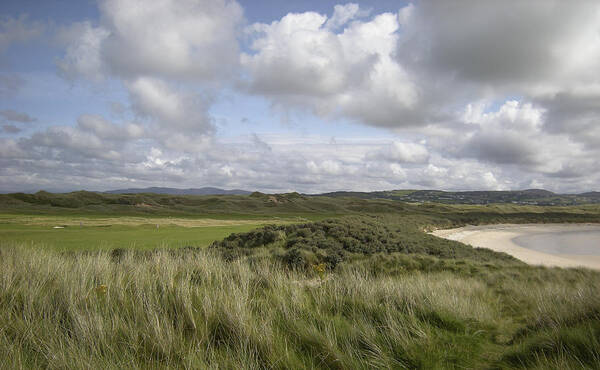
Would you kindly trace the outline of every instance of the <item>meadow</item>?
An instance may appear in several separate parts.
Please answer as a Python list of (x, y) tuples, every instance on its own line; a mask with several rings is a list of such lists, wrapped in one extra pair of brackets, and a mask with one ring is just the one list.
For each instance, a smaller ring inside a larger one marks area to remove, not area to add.
[(62, 251), (67, 250), (110, 250), (116, 248), (150, 249), (161, 248), (178, 248), (186, 246), (206, 246), (233, 233), (249, 231), (267, 223), (285, 224), (294, 221), (294, 219), (272, 219), (268, 220), (252, 219), (248, 220), (238, 219), (232, 220), (197, 218), (154, 217), (150, 218), (125, 216), (118, 217), (54, 216), (45, 216), (5, 214), (0, 216), (0, 241), (8, 241), (33, 245), (38, 247)]
[(403, 368), (516, 368), (563, 369), (600, 368), (600, 271), (533, 267), (505, 254), (433, 237), (424, 231), (467, 224), (539, 222), (600, 222), (599, 206), (541, 207), (506, 205), (474, 206), (405, 203), (378, 199), (307, 197), (296, 194), (208, 197), (91, 194), (85, 193), (0, 196), (0, 355), (2, 368), (213, 368), (286, 369), (309, 368), (342, 369)]
[(270, 259), (226, 261), (204, 249), (185, 249), (148, 252), (129, 250), (119, 254), (100, 252), (73, 255), (5, 243), (0, 250), (0, 357), (4, 368), (68, 368), (72, 369), (171, 368), (291, 369), (308, 368), (344, 369), (399, 368), (546, 368), (564, 369), (597, 368), (600, 364), (600, 273), (586, 270), (533, 268), (519, 263), (496, 265), (464, 261), (454, 261), (471, 267), (460, 272), (414, 270), (389, 274), (375, 263), (348, 265), (331, 272), (291, 269)]

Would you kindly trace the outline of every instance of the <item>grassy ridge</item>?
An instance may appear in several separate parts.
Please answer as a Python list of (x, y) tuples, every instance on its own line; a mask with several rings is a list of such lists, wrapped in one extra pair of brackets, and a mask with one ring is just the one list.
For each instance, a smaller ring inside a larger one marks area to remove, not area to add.
[(376, 265), (352, 264), (320, 278), (311, 271), (291, 270), (269, 259), (228, 262), (201, 250), (142, 252), (127, 251), (118, 255), (102, 252), (70, 255), (13, 245), (3, 245), (0, 250), (0, 357), (8, 368), (157, 368), (176, 367), (199, 368), (358, 368), (596, 368), (600, 366), (600, 273), (585, 270), (536, 268), (518, 264), (507, 264), (501, 268), (468, 262), (480, 268), (473, 272), (453, 273), (445, 271), (388, 274)]
[(56, 194), (41, 192), (34, 194), (0, 194), (0, 212), (6, 214), (60, 215), (78, 217), (104, 217), (113, 215), (128, 216), (159, 217), (171, 216), (175, 217), (241, 219), (288, 217), (302, 217), (312, 220), (317, 220), (351, 214), (398, 214), (426, 216), (447, 216), (456, 219), (478, 220), (482, 223), (491, 222), (502, 217), (506, 219), (525, 217), (532, 221), (556, 220), (577, 221), (588, 219), (600, 220), (600, 205), (556, 206), (526, 206), (509, 204), (479, 205), (445, 205), (433, 203), (413, 204), (387, 199), (363, 199), (348, 197), (341, 198), (304, 196), (297, 193), (279, 194), (272, 195), (257, 193), (247, 196), (184, 196), (153, 194), (106, 194), (80, 191), (66, 194)]
[(276, 195), (254, 194), (250, 196), (221, 195), (217, 196), (166, 195), (158, 194), (107, 194), (82, 191), (64, 194), (41, 192), (34, 194), (17, 193), (13, 194), (0, 194), (0, 212), (10, 214), (70, 215), (95, 217), (118, 214), (124, 216), (162, 217), (167, 216), (236, 219), (243, 219), (305, 216), (318, 219), (353, 212), (345, 204), (332, 199), (314, 199), (301, 196), (296, 193)]

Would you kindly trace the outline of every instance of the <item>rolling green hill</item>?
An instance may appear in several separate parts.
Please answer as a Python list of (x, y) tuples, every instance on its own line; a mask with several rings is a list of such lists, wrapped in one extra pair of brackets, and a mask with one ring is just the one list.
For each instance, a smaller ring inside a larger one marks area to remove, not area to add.
[(339, 197), (355, 197), (365, 199), (390, 199), (408, 202), (433, 202), (449, 204), (481, 204), (508, 203), (524, 205), (561, 206), (569, 205), (600, 204), (600, 192), (590, 192), (579, 194), (557, 194), (546, 190), (538, 189), (530, 189), (518, 191), (473, 191), (451, 192), (435, 190), (404, 190), (373, 192), (337, 192), (321, 194), (316, 196)]
[[(374, 213), (416, 214), (421, 215), (453, 214), (455, 218), (473, 219), (474, 223), (499, 222), (498, 215), (508, 219), (522, 217), (557, 218), (562, 214), (578, 221), (599, 212), (600, 206), (595, 204), (564, 206), (537, 206), (530, 204), (499, 203), (482, 205), (424, 202), (415, 204), (401, 200), (377, 197), (323, 196), (310, 196), (297, 193), (275, 194), (266, 194), (255, 192), (249, 195), (222, 195), (206, 196), (151, 194), (110, 194), (82, 191), (69, 193), (56, 193), (40, 192), (33, 194), (18, 193), (8, 194), (0, 194), (0, 212), (7, 213), (114, 215), (138, 215), (152, 217), (168, 215), (190, 217), (217, 217), (236, 218), (302, 216), (312, 219), (321, 219), (339, 215)], [(418, 192), (402, 195), (402, 199)]]

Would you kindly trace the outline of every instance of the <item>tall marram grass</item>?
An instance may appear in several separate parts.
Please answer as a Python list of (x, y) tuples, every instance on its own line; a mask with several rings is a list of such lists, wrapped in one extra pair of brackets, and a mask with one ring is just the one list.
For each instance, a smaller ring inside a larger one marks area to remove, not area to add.
[(365, 369), (380, 368), (476, 368), (553, 367), (557, 368), (600, 367), (600, 274), (582, 270), (538, 269), (520, 265), (492, 270), (472, 276), (441, 272), (424, 273), (415, 271), (389, 276), (350, 266), (321, 279), (309, 272), (288, 270), (271, 259), (227, 262), (205, 251), (175, 251), (62, 254), (16, 245), (2, 245), (0, 249), (0, 365), (7, 368), (245, 368), (295, 369), (300, 368)]

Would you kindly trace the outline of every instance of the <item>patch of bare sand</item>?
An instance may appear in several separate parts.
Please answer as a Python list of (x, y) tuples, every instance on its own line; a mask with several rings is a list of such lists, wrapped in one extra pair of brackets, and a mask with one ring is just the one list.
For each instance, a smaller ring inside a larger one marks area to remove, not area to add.
[(598, 228), (599, 224), (499, 224), (501, 225), (469, 226), (459, 228), (434, 231), (430, 234), (440, 237), (461, 242), (476, 247), (486, 248), (509, 254), (529, 264), (556, 267), (583, 267), (595, 269), (600, 269), (600, 256), (589, 256), (562, 254), (551, 254), (536, 251), (519, 246), (513, 241), (517, 237), (531, 233), (540, 233), (573, 231), (573, 227), (582, 230), (593, 228)]

